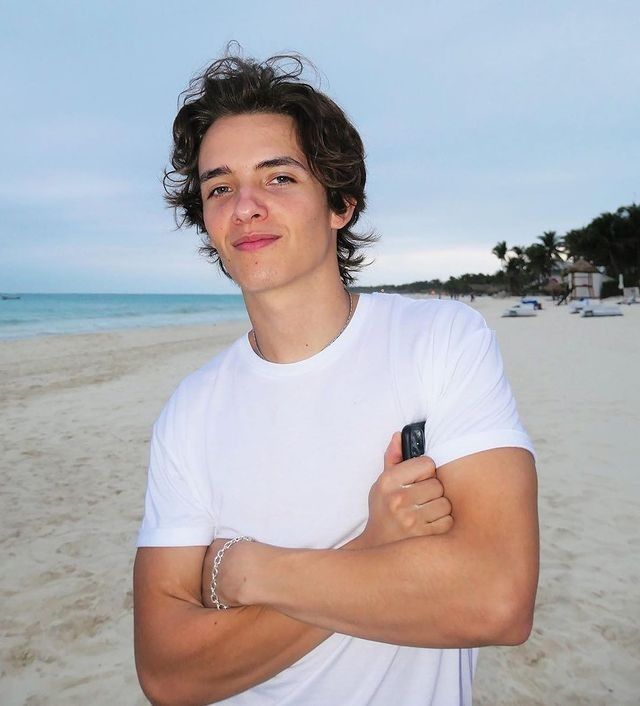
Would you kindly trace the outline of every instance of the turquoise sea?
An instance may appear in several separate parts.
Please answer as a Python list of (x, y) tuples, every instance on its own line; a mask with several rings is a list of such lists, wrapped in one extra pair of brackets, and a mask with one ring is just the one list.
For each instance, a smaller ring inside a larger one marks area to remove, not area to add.
[(241, 319), (247, 316), (242, 295), (186, 295), (164, 294), (30, 294), (19, 294), (20, 299), (0, 299), (0, 339), (13, 339), (56, 334), (83, 333), (122, 329), (178, 325), (211, 324), (223, 321)]

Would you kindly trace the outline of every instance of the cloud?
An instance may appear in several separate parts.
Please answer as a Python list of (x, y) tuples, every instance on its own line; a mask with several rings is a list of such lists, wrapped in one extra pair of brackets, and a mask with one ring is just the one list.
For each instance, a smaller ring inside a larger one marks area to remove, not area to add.
[(443, 280), (469, 272), (493, 273), (500, 267), (497, 258), (483, 248), (471, 245), (452, 248), (416, 248), (399, 251), (389, 251), (380, 253), (373, 264), (363, 272), (357, 282), (362, 285), (397, 284), (438, 278)]
[(173, 241), (169, 236), (158, 238), (147, 245), (137, 243), (89, 242), (85, 245), (78, 243), (56, 243), (54, 247), (33, 247), (26, 257), (26, 247), (4, 250), (0, 265), (0, 277), (5, 291), (28, 292), (71, 292), (75, 291), (141, 293), (150, 292), (201, 293), (238, 293), (237, 287), (219, 272), (219, 268), (198, 255), (196, 242), (189, 243), (177, 238)]
[(59, 244), (74, 243), (89, 247), (88, 236), (107, 239), (144, 240), (151, 236), (171, 231), (175, 226), (171, 213), (163, 204), (161, 183), (85, 170), (52, 169), (43, 171), (33, 178), (21, 175), (0, 184), (0, 211), (3, 215), (4, 226), (0, 233), (0, 242), (17, 244), (35, 241)]
[(138, 196), (149, 193), (148, 187), (133, 180), (75, 169), (42, 170), (30, 176), (22, 175), (0, 183), (0, 199), (25, 206), (34, 207), (48, 207), (52, 204), (79, 203), (89, 200), (96, 201), (120, 199), (124, 197)]

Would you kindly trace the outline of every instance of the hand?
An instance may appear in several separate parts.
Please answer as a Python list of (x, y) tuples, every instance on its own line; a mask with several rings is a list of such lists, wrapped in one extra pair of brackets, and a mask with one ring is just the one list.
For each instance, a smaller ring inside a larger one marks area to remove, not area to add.
[(436, 476), (436, 469), (432, 460), (424, 456), (402, 461), (401, 434), (396, 432), (393, 436), (384, 456), (384, 469), (372, 487), (369, 494), (369, 518), (366, 526), (357, 543), (361, 546), (372, 547), (412, 537), (442, 534), (450, 530), (453, 525), (450, 502), (444, 495), (444, 488)]

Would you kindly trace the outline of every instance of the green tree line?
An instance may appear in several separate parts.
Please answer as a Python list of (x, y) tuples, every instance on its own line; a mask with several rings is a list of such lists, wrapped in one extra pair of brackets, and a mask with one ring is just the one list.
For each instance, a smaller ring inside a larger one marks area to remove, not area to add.
[(614, 212), (605, 212), (596, 217), (585, 227), (568, 231), (564, 236), (558, 236), (556, 231), (545, 231), (532, 244), (509, 246), (506, 241), (499, 241), (491, 251), (500, 262), (500, 269), (493, 274), (466, 274), (443, 281), (438, 279), (413, 282), (401, 285), (383, 285), (375, 287), (358, 287), (359, 291), (380, 290), (402, 292), (443, 292), (449, 295), (469, 294), (474, 291), (492, 291), (505, 290), (514, 295), (543, 291), (560, 263), (575, 261), (582, 258), (600, 268), (616, 282), (610, 283), (611, 294), (616, 294), (619, 275), (623, 275), (626, 286), (640, 286), (640, 206), (633, 203), (628, 206), (622, 206)]

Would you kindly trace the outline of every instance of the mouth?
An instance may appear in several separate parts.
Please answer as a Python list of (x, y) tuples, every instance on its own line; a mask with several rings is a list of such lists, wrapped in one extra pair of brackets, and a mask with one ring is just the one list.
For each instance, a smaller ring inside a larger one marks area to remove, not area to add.
[(266, 247), (276, 242), (281, 236), (269, 233), (250, 233), (241, 237), (232, 244), (234, 248), (241, 251), (252, 251)]

